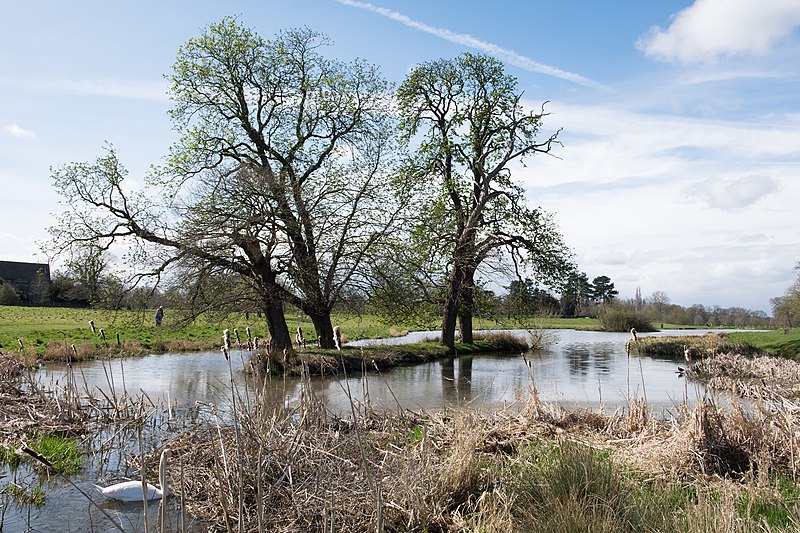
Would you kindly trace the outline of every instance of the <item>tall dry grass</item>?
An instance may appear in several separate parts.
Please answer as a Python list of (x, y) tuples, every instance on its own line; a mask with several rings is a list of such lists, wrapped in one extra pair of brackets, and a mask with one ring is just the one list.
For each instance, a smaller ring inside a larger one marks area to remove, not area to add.
[(796, 479), (798, 460), (798, 409), (790, 400), (772, 395), (762, 403), (724, 405), (711, 395), (693, 407), (679, 406), (673, 419), (653, 418), (644, 399), (632, 398), (626, 409), (606, 415), (589, 409), (570, 410), (538, 402), (534, 389), (527, 407), (482, 414), (473, 412), (417, 413), (406, 411), (375, 413), (361, 405), (348, 420), (326, 413), (323, 401), (305, 387), (299, 407), (287, 409), (283, 396), (264, 386), (250, 403), (241, 402), (239, 444), (232, 427), (222, 424), (187, 433), (169, 446), (183, 454), (187, 470), (183, 489), (189, 510), (223, 530), (270, 531), (551, 531), (791, 531), (800, 524)]

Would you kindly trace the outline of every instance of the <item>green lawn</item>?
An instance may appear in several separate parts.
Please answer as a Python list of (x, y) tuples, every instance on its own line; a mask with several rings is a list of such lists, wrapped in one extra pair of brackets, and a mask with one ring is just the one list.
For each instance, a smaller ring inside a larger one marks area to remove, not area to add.
[(784, 333), (783, 329), (772, 330), (765, 332), (742, 332), (730, 333), (729, 337), (732, 341), (748, 343), (760, 349), (765, 350), (773, 354), (797, 360), (800, 360), (800, 328), (794, 328)]
[[(186, 320), (178, 310), (166, 309), (163, 325), (157, 328), (154, 323), (154, 310), (143, 311), (80, 309), (49, 307), (0, 306), (0, 352), (15, 352), (19, 350), (18, 339), (22, 339), (26, 351), (42, 355), (50, 344), (65, 348), (71, 344), (102, 347), (107, 343), (114, 347), (118, 334), (122, 343), (130, 343), (146, 350), (198, 349), (209, 346), (220, 346), (223, 329), (238, 330), (244, 340), (246, 327), (250, 327), (252, 335), (264, 339), (269, 336), (265, 319), (256, 315), (233, 314), (227, 316), (207, 314), (195, 320)], [(413, 330), (438, 330), (440, 325), (436, 320), (426, 324), (387, 324), (376, 316), (338, 313), (333, 316), (334, 324), (341, 326), (343, 334), (349, 340), (402, 335)], [(558, 318), (506, 318), (495, 320), (475, 318), (474, 329), (542, 329), (546, 328), (597, 329), (598, 320), (589, 318), (562, 319)], [(732, 342), (745, 342), (778, 355), (795, 358), (800, 354), (800, 329), (794, 329), (785, 334), (781, 331), (729, 333)], [(314, 341), (314, 329), (308, 317), (296, 311), (285, 314), (292, 333), (299, 325), (303, 327), (307, 340)], [(686, 326), (665, 324), (665, 330)], [(97, 331), (93, 335), (89, 323), (91, 319)], [(98, 332), (102, 328), (106, 338), (105, 343)]]
[[(166, 309), (163, 325), (156, 328), (154, 321), (154, 309), (145, 311), (81, 309), (49, 307), (0, 306), (0, 351), (10, 352), (19, 350), (18, 339), (22, 339), (26, 351), (42, 355), (47, 351), (48, 344), (66, 350), (71, 344), (102, 347), (106, 344), (115, 346), (118, 334), (121, 344), (130, 343), (146, 350), (175, 349), (182, 341), (187, 350), (203, 345), (219, 346), (223, 329), (237, 329), (244, 340), (246, 327), (250, 327), (252, 335), (264, 339), (269, 336), (265, 319), (256, 315), (233, 314), (226, 316), (205, 315), (192, 321), (183, 318), (178, 310)], [(374, 315), (340, 314), (333, 316), (334, 324), (341, 326), (344, 336), (350, 340), (402, 335), (413, 330), (438, 330), (440, 325), (436, 320), (426, 324), (387, 324)], [(568, 319), (550, 318), (507, 319), (492, 320), (475, 318), (475, 329), (559, 328), (596, 329), (597, 320), (585, 318)], [(302, 326), (307, 340), (314, 341), (314, 330), (309, 318), (299, 312), (287, 312), (286, 316), (291, 332)], [(89, 321), (94, 321), (96, 332), (92, 332)], [(105, 342), (100, 335), (101, 327), (105, 336)]]

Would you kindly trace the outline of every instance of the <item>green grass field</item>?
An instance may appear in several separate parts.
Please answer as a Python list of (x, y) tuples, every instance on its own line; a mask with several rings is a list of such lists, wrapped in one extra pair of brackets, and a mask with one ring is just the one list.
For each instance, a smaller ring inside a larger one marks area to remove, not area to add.
[(729, 338), (735, 342), (744, 342), (775, 355), (793, 359), (800, 360), (800, 329), (796, 328), (784, 333), (784, 329), (777, 329), (765, 332), (737, 332), (729, 334)]
[[(0, 352), (20, 352), (20, 338), (25, 352), (38, 355), (68, 350), (71, 345), (84, 346), (84, 355), (107, 346), (116, 347), (118, 334), (120, 343), (128, 346), (130, 352), (202, 349), (211, 346), (220, 346), (223, 329), (237, 330), (244, 339), (246, 327), (250, 327), (252, 335), (264, 339), (269, 336), (265, 319), (256, 315), (233, 314), (227, 316), (208, 314), (191, 321), (176, 310), (166, 309), (163, 325), (156, 328), (154, 321), (154, 310), (143, 311), (82, 309), (45, 307), (0, 306)], [(334, 324), (341, 326), (344, 336), (350, 340), (396, 336), (415, 330), (438, 330), (440, 324), (434, 321), (428, 324), (387, 324), (374, 315), (340, 314), (333, 316)], [(490, 320), (475, 318), (475, 329), (558, 328), (597, 329), (597, 320), (587, 318), (567, 319), (551, 318)], [(314, 331), (310, 320), (300, 312), (287, 312), (286, 317), (291, 332), (302, 326), (307, 339), (314, 342)], [(94, 321), (95, 333), (90, 329), (90, 321)], [(101, 327), (105, 336), (105, 341), (100, 335)]]
[[(115, 348), (118, 334), (121, 344), (129, 354), (203, 349), (221, 346), (221, 336), (224, 329), (237, 329), (244, 340), (246, 327), (250, 327), (252, 335), (264, 340), (269, 336), (265, 319), (251, 313), (248, 318), (243, 314), (220, 315), (206, 314), (192, 321), (176, 310), (167, 309), (162, 327), (155, 327), (154, 310), (138, 311), (121, 310), (117, 311), (47, 307), (0, 306), (0, 352), (25, 352), (37, 356), (64, 352), (73, 344), (83, 348), (83, 355), (100, 352), (107, 346)], [(375, 315), (339, 314), (333, 316), (334, 324), (340, 325), (346, 339), (352, 340), (403, 335), (412, 330), (438, 330), (440, 324), (436, 321), (426, 324), (387, 324)], [(491, 320), (475, 318), (475, 329), (552, 329), (566, 328), (592, 330), (598, 327), (598, 320), (587, 318), (562, 319), (558, 318), (539, 318)], [(778, 355), (795, 358), (800, 354), (800, 329), (795, 329), (786, 334), (782, 331), (730, 333), (731, 341), (745, 342)], [(301, 325), (308, 340), (314, 341), (314, 331), (310, 320), (300, 312), (290, 311), (285, 315), (291, 332)], [(665, 324), (665, 329), (679, 328), (679, 325)], [(92, 333), (89, 320), (95, 323), (96, 332)], [(100, 335), (101, 327), (105, 336), (105, 342)], [(19, 338), (24, 344), (20, 351)]]

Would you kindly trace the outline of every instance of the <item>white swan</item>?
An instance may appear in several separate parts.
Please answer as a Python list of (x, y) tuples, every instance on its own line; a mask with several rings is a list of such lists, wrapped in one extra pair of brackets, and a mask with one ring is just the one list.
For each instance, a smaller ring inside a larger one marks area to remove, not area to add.
[[(130, 502), (143, 501), (142, 492), (142, 482), (139, 480), (119, 483), (106, 487), (101, 487), (97, 485), (93, 485), (98, 492), (107, 498), (125, 502)], [(172, 453), (169, 448), (165, 448), (161, 454), (159, 465), (159, 477), (160, 489), (155, 487), (148, 482), (147, 485), (146, 500), (157, 500), (169, 494), (169, 490), (166, 479), (166, 468), (168, 459), (171, 457)]]

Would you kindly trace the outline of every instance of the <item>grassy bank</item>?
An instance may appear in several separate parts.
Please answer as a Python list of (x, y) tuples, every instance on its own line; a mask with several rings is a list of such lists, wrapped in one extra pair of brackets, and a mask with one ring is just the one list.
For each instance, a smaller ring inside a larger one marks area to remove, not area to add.
[[(238, 329), (242, 335), (249, 326), (253, 335), (263, 340), (269, 336), (264, 318), (254, 314), (216, 315), (209, 313), (193, 319), (177, 310), (166, 309), (163, 326), (156, 327), (153, 320), (154, 311), (104, 310), (38, 307), (0, 306), (0, 352), (11, 353), (22, 352), (31, 356), (60, 359), (70, 356), (85, 358), (112, 353), (132, 355), (211, 349), (221, 347), (221, 334), (224, 329)], [(340, 325), (346, 339), (352, 340), (396, 336), (415, 330), (437, 330), (440, 324), (386, 324), (376, 316), (339, 313), (333, 316), (334, 324)], [(500, 321), (476, 319), (475, 329), (558, 328), (595, 329), (597, 322), (592, 319), (567, 319), (549, 318), (520, 320), (510, 319)], [(286, 318), (292, 332), (299, 326), (304, 329), (308, 341), (314, 343), (313, 327), (306, 316), (298, 312), (287, 312)], [(70, 353), (74, 343), (77, 353)], [(94, 333), (90, 326), (90, 321), (95, 325)]]
[(746, 343), (771, 354), (796, 360), (800, 360), (800, 328), (795, 328), (789, 330), (777, 329), (765, 332), (737, 332), (729, 334), (730, 339), (736, 342), (741, 342)]
[(680, 358), (688, 357), (693, 360), (714, 355), (733, 353), (739, 355), (752, 356), (764, 353), (789, 359), (800, 360), (800, 329), (789, 330), (785, 332), (780, 330), (720, 333), (708, 333), (704, 335), (690, 336), (660, 336), (642, 337), (632, 345), (632, 349), (640, 353)]

